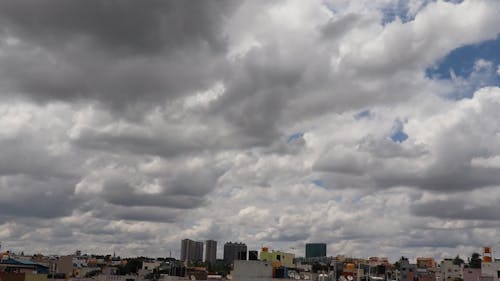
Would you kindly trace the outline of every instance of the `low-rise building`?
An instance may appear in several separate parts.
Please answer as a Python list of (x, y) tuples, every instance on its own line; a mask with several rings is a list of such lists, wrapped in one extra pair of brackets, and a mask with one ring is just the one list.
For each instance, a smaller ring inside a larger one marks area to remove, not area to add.
[(269, 252), (268, 248), (264, 247), (260, 253), (260, 260), (263, 261), (267, 261), (272, 263), (274, 268), (275, 267), (292, 267), (294, 266), (294, 262), (295, 255), (292, 253), (288, 253), (280, 251), (274, 251)]
[(415, 264), (411, 264), (408, 259), (400, 259), (400, 275), (399, 280), (402, 281), (413, 281), (416, 276), (417, 265)]
[(271, 262), (264, 261), (248, 260), (234, 260), (234, 269), (231, 274), (233, 280), (251, 280), (268, 281), (272, 281), (272, 266)]
[(63, 274), (67, 277), (71, 277), (73, 274), (73, 257), (70, 255), (66, 256), (60, 256), (55, 262), (55, 273), (58, 274)]
[(48, 274), (49, 272), (48, 267), (42, 265), (31, 261), (23, 260), (19, 260), (8, 258), (0, 261), (0, 271), (7, 272), (21, 273), (34, 274)]
[(437, 266), (436, 262), (435, 262), (434, 258), (430, 257), (417, 257), (416, 262), (418, 268), (436, 268)]
[(142, 269), (145, 270), (153, 270), (159, 268), (161, 264), (160, 262), (152, 261), (151, 262), (143, 261), (142, 264)]
[(459, 264), (454, 264), (453, 260), (451, 259), (443, 259), (445, 260), (441, 261), (440, 267), (441, 277), (441, 281), (453, 281), (457, 278), (463, 279), (462, 271), (463, 269), (463, 264), (457, 265)]
[(496, 259), (489, 262), (484, 260), (481, 264), (481, 278), (488, 279), (488, 278), (494, 281), (499, 281), (500, 279), (500, 259)]
[(464, 268), (463, 271), (463, 281), (479, 281), (481, 274), (481, 268)]

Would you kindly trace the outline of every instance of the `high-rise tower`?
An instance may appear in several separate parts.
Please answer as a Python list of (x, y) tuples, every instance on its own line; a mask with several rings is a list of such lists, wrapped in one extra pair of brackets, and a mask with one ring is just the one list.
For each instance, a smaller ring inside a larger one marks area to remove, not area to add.
[(181, 261), (202, 261), (203, 259), (203, 242), (194, 241), (189, 239), (183, 239), (181, 242), (181, 255), (180, 257)]
[(205, 243), (205, 262), (210, 263), (208, 264), (214, 265), (216, 262), (217, 242), (213, 240), (206, 240)]

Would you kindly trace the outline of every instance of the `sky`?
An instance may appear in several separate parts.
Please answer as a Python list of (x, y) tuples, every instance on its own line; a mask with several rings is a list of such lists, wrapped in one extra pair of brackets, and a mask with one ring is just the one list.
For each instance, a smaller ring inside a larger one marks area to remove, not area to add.
[(306, 242), (323, 242), (328, 244), (328, 255), (401, 257), (469, 255), (487, 245), (500, 252), (500, 36), (500, 0), (431, 1), (427, 0), (295, 0), (200, 1), (0, 0), (0, 239), (3, 249), (32, 253), (71, 254), (78, 249), (85, 253), (110, 254), (125, 256), (179, 257), (181, 239), (218, 240), (219, 258), (224, 241), (245, 242), (251, 250), (264, 246), (303, 255)]

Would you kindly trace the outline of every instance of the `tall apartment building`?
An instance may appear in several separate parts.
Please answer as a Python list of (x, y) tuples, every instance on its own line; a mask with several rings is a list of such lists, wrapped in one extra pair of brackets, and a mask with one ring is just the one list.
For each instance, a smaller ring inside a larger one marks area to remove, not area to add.
[(213, 240), (206, 240), (205, 243), (205, 262), (206, 262), (215, 266), (216, 260), (217, 242)]
[(203, 259), (203, 242), (194, 241), (189, 239), (183, 239), (181, 242), (181, 261), (202, 261)]
[(247, 260), (247, 248), (246, 244), (242, 243), (238, 243), (228, 242), (224, 244), (224, 260), (226, 264), (231, 264), (236, 260)]

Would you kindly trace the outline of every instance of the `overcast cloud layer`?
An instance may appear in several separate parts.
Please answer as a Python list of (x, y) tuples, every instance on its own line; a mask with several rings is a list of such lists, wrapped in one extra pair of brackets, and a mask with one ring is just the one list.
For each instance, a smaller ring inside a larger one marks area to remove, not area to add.
[(18, 251), (69, 254), (80, 248), (83, 252), (124, 255), (179, 256), (180, 240), (187, 237), (195, 240), (244, 241), (253, 250), (265, 245), (303, 255), (306, 242), (327, 242), (329, 255), (412, 257), (423, 255), (443, 256), (468, 255), (487, 244), (500, 251), (500, 92), (497, 84), (500, 67), (477, 52), (470, 76), (451, 75), (451, 80), (427, 73), (455, 49), (497, 39), (500, 33), (500, 2), (495, 0), (437, 1), (420, 0), (226, 1), (127, 1), (9, 0), (0, 2), (0, 235), (3, 247)]

